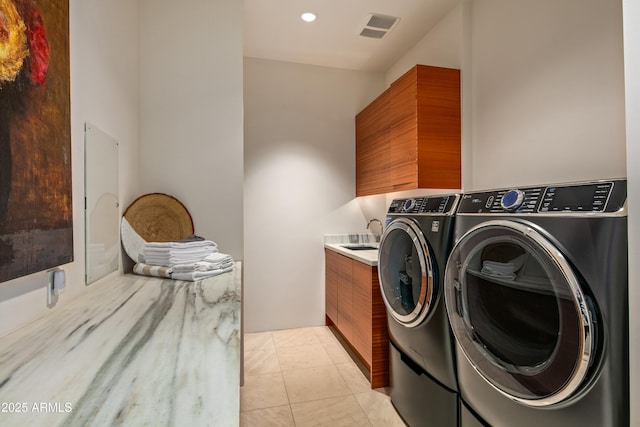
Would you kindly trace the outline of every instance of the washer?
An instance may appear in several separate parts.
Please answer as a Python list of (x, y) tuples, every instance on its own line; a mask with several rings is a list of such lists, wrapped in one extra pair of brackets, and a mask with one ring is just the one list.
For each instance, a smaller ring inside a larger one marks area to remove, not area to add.
[(443, 427), (456, 426), (458, 421), (457, 413), (458, 397), (454, 358), (454, 341), (448, 322), (442, 294), (444, 271), (448, 254), (453, 244), (455, 211), (460, 198), (459, 194), (393, 200), (389, 208), (379, 249), (378, 262), (379, 281), (387, 313), (390, 342), (390, 397), (397, 411), (411, 427), (426, 425)]
[(448, 316), (456, 339), (457, 370), (462, 406), (461, 426), (466, 427), (483, 423), (498, 427), (509, 426), (530, 427), (629, 426), (628, 285), (626, 179), (609, 180), (498, 190), (464, 194), (458, 208), (455, 230), (456, 243), (450, 255), (445, 276), (445, 297)]

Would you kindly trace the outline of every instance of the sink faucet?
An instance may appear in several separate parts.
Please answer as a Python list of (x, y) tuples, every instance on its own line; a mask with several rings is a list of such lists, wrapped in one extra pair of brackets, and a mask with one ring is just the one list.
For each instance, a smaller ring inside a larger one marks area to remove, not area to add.
[(374, 234), (376, 241), (380, 241), (380, 237), (383, 231), (383, 226), (382, 222), (379, 219), (375, 218), (370, 219), (368, 222), (366, 227), (368, 231), (372, 222), (377, 222), (379, 225), (380, 229), (380, 233), (378, 234)]

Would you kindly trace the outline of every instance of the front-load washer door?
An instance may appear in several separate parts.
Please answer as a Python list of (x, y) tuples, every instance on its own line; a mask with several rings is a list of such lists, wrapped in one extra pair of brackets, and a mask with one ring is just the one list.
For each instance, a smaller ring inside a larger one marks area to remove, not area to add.
[(584, 294), (577, 276), (569, 263), (555, 245), (532, 225), (522, 222), (503, 220), (494, 220), (481, 223), (464, 234), (456, 243), (447, 262), (444, 289), (447, 311), (454, 334), (466, 357), (478, 373), (497, 390), (511, 399), (532, 407), (547, 407), (565, 405), (586, 391), (591, 366), (596, 358), (597, 321), (591, 302)]
[(400, 323), (407, 327), (415, 327), (421, 324), (435, 309), (439, 295), (435, 261), (429, 248), (428, 243), (418, 224), (409, 218), (400, 217), (390, 222), (383, 234), (379, 248), (378, 259), (378, 273), (383, 299), (389, 314)]

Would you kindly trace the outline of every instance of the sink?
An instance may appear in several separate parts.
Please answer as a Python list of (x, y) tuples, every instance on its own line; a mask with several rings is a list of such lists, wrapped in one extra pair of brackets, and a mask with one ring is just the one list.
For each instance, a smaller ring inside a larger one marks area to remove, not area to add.
[(364, 244), (355, 244), (351, 245), (341, 245), (343, 248), (351, 250), (378, 250), (378, 247), (370, 245)]

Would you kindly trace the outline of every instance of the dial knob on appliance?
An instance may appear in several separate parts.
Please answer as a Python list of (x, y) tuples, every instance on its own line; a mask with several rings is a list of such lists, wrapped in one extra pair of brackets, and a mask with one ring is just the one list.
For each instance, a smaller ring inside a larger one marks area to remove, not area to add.
[(404, 207), (403, 205), (404, 211), (409, 211), (413, 209), (415, 207), (416, 203), (415, 199), (407, 199), (404, 203)]
[(519, 208), (522, 204), (524, 202), (525, 194), (522, 190), (510, 190), (504, 194), (501, 200), (501, 205), (504, 209), (509, 211), (513, 211)]

